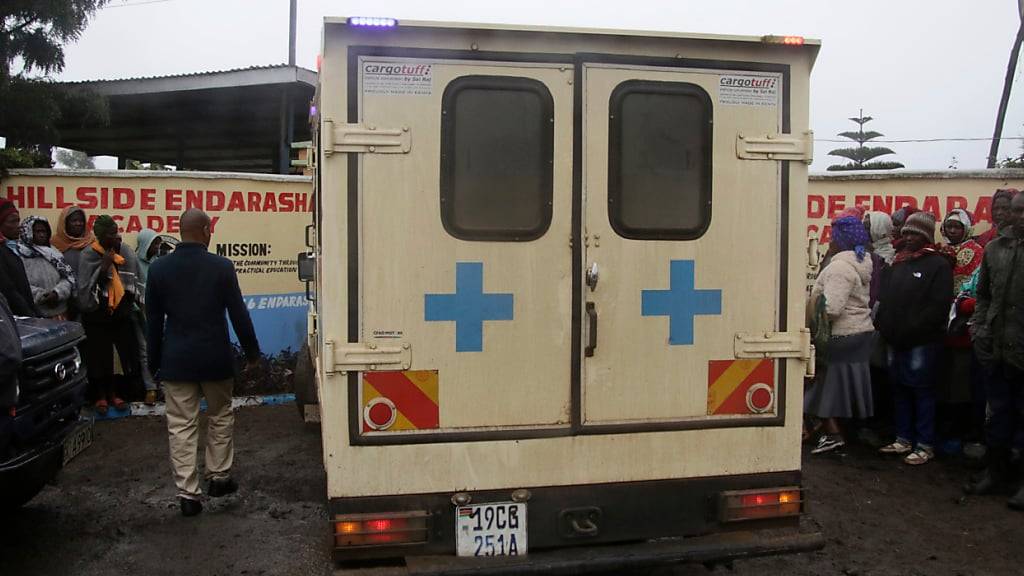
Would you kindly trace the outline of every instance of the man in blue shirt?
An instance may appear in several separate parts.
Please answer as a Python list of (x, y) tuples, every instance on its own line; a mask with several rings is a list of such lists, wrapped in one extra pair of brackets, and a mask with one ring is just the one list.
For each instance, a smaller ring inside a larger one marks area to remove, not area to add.
[(229, 316), (250, 368), (258, 367), (260, 351), (251, 320), (241, 294), (235, 270), (230, 260), (208, 252), (211, 235), (210, 217), (199, 209), (189, 209), (180, 220), (182, 242), (171, 255), (155, 260), (149, 269), (146, 293), (150, 370), (164, 384), (171, 461), (182, 514), (190, 517), (202, 512), (200, 484), (197, 469), (199, 400), (201, 391), (207, 400), (208, 429), (205, 456), (205, 478), (209, 480), (208, 495), (218, 497), (235, 492), (239, 487), (230, 474), (233, 461), (233, 416), (231, 404), (234, 375), (234, 355), (225, 318)]

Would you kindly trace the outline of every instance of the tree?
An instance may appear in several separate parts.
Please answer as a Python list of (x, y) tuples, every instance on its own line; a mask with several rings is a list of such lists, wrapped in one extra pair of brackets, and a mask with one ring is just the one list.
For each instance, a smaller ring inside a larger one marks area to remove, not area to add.
[(864, 131), (864, 125), (874, 119), (869, 116), (864, 116), (862, 109), (859, 116), (849, 119), (859, 125), (858, 132), (851, 131), (843, 132), (837, 135), (851, 140), (857, 143), (858, 147), (840, 148), (830, 151), (829, 155), (845, 158), (851, 161), (851, 163), (831, 165), (826, 169), (830, 171), (857, 170), (883, 170), (904, 168), (903, 163), (888, 161), (874, 161), (875, 158), (895, 153), (891, 148), (864, 146), (868, 142), (884, 135), (876, 131)]
[(88, 155), (83, 152), (60, 148), (56, 151), (56, 159), (58, 163), (69, 169), (95, 169), (94, 161)]
[(0, 103), (0, 134), (6, 138), (7, 149), (0, 151), (0, 174), (13, 167), (38, 166), (51, 167), (50, 151), (58, 139), (55, 126), (63, 110), (76, 109), (87, 122), (105, 122), (107, 117), (105, 101), (91, 94), (65, 92), (57, 89), (47, 76), (64, 69), (64, 45), (80, 38), (89, 18), (109, 0), (3, 0), (0, 4)]

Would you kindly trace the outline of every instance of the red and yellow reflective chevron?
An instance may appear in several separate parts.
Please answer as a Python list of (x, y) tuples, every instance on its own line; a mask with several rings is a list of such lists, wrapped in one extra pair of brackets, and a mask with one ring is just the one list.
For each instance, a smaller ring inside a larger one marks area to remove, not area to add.
[[(393, 431), (402, 431), (424, 429), (435, 429), (439, 427), (439, 415), (438, 398), (439, 380), (437, 371), (420, 370), (399, 372), (363, 372), (362, 405), (364, 412), (363, 432), (374, 430), (366, 420), (366, 407), (380, 397), (385, 406), (394, 406), (396, 413), (392, 424), (380, 430)], [(379, 400), (374, 404), (382, 404)]]
[(775, 396), (775, 368), (773, 360), (763, 359), (710, 361), (708, 373), (708, 396), (707, 415), (730, 415), (772, 412)]

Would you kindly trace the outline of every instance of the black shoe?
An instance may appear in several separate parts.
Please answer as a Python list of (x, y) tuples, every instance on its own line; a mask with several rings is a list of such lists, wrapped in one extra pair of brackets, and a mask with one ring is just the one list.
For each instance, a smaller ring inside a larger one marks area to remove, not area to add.
[(990, 447), (986, 455), (987, 466), (980, 476), (971, 479), (963, 488), (964, 492), (971, 495), (983, 495), (996, 494), (1006, 491), (1007, 468), (1009, 461), (1009, 451), (1004, 448)]
[(203, 509), (202, 503), (198, 500), (181, 497), (179, 499), (182, 516), (187, 517), (195, 516), (201, 513)]
[(210, 497), (216, 498), (228, 495), (236, 492), (239, 487), (236, 481), (231, 478), (220, 480), (210, 480), (207, 492)]
[(1024, 511), (1024, 485), (1006, 502), (1008, 507), (1014, 510), (1020, 511)]
[(999, 473), (995, 471), (992, 467), (987, 467), (975, 481), (971, 481), (964, 485), (963, 490), (966, 494), (973, 495), (988, 495), (1000, 493), (1004, 491), (1005, 485)]

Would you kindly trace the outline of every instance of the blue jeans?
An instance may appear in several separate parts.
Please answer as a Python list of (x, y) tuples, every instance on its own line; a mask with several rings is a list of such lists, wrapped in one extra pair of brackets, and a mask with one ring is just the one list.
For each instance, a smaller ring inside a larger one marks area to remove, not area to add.
[(987, 371), (985, 380), (988, 405), (990, 415), (986, 428), (986, 438), (990, 447), (1012, 447), (1024, 448), (1024, 372), (1014, 367), (1003, 364), (997, 364)]
[(898, 439), (923, 448), (933, 449), (935, 442), (935, 413), (936, 409), (935, 372), (939, 355), (942, 349), (942, 344), (928, 344), (905, 350), (889, 350), (889, 372), (895, 403), (895, 422)]

